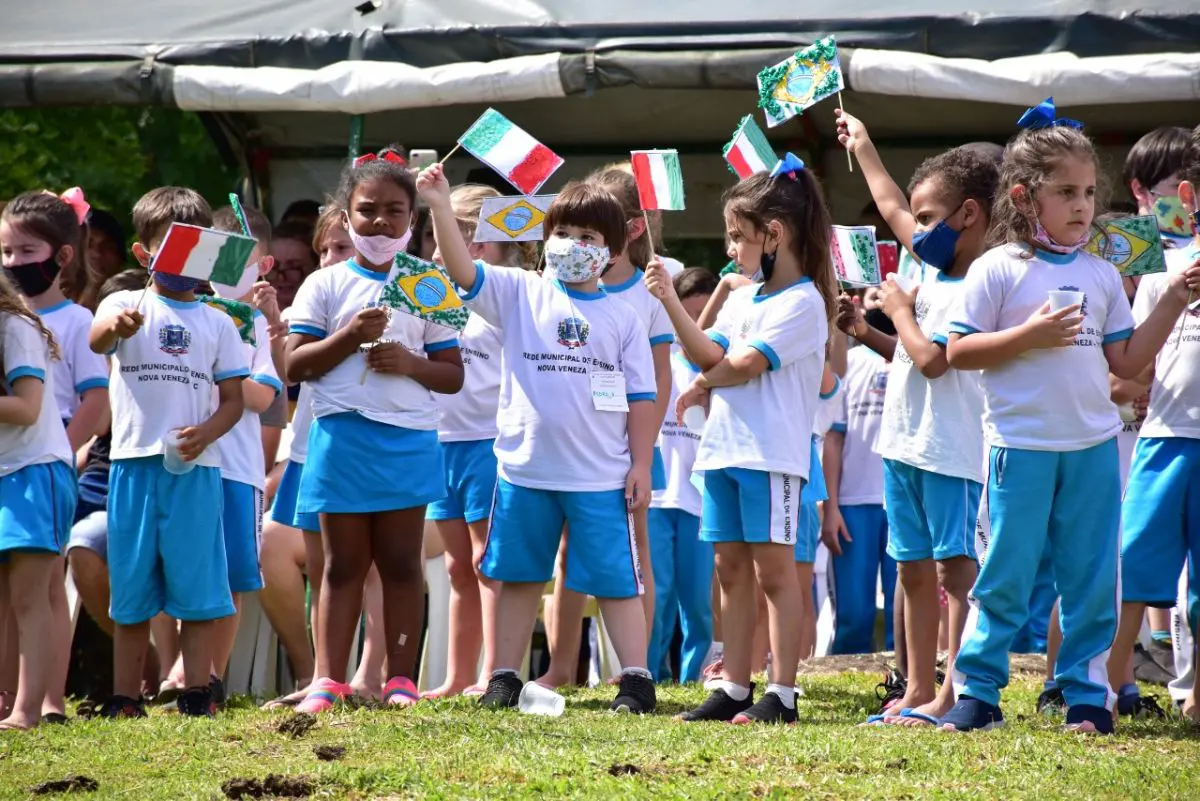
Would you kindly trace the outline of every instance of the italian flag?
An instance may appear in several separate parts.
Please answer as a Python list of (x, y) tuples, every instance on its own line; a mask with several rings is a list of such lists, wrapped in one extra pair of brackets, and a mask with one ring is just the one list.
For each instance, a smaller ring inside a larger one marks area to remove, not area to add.
[(676, 150), (631, 151), (631, 162), (639, 193), (642, 210), (681, 210), (685, 209), (683, 182), (678, 153)]
[(459, 140), (459, 144), (477, 158), (505, 177), (521, 194), (533, 195), (563, 163), (563, 159), (494, 109), (488, 109), (466, 132)]
[(173, 223), (157, 252), (150, 268), (153, 272), (182, 276), (225, 285), (236, 285), (240, 279), (256, 244), (256, 239), (236, 234), (177, 223)]
[(738, 178), (743, 180), (759, 172), (770, 171), (777, 160), (776, 155), (766, 137), (751, 115), (747, 115), (742, 119), (731, 141), (726, 145), (723, 154), (728, 165)]

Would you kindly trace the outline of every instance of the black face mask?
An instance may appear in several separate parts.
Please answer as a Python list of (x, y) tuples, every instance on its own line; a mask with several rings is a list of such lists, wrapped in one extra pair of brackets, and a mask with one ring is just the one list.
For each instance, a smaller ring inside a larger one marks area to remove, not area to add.
[(764, 243), (764, 250), (760, 257), (760, 269), (763, 282), (771, 280), (777, 257), (775, 253), (769, 254), (765, 252), (765, 240)]
[(23, 264), (5, 268), (6, 273), (16, 284), (20, 292), (27, 297), (34, 297), (44, 293), (53, 287), (58, 276), (61, 271), (61, 267), (55, 258), (51, 257), (45, 261)]

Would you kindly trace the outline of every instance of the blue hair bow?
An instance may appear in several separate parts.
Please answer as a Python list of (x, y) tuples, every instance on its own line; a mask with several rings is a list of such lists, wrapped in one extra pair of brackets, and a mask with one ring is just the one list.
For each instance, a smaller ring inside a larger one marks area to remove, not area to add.
[(1036, 106), (1028, 109), (1017, 122), (1018, 127), (1032, 130), (1051, 127), (1068, 127), (1076, 129), (1083, 129), (1083, 124), (1076, 120), (1056, 117), (1056, 110), (1052, 96)]
[(781, 175), (786, 175), (794, 181), (796, 178), (796, 172), (805, 169), (805, 163), (789, 151), (785, 156), (776, 163), (770, 174), (772, 178), (778, 177)]

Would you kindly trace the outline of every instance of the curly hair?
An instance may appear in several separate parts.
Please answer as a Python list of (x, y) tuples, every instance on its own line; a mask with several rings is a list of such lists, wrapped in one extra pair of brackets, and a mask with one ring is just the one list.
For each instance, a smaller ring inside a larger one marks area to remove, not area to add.
[(966, 145), (953, 148), (923, 161), (913, 174), (908, 187), (909, 196), (919, 184), (931, 180), (937, 181), (942, 191), (952, 197), (952, 206), (960, 206), (966, 199), (974, 199), (982, 208), (986, 216), (990, 216), (1000, 176), (1000, 166), (998, 162), (984, 153), (977, 145)]
[(1200, 125), (1198, 125), (1189, 133), (1189, 150), (1184, 163), (1180, 170), (1181, 179), (1189, 181), (1196, 191), (1200, 191)]
[(405, 165), (381, 157), (389, 152), (404, 158), (404, 150), (397, 145), (390, 145), (379, 152), (380, 158), (364, 162), (359, 167), (350, 162), (343, 171), (335, 197), (335, 204), (344, 209), (350, 208), (350, 200), (357, 187), (364, 182), (385, 179), (393, 181), (408, 196), (411, 210), (415, 213), (417, 202), (415, 180), (411, 170)]

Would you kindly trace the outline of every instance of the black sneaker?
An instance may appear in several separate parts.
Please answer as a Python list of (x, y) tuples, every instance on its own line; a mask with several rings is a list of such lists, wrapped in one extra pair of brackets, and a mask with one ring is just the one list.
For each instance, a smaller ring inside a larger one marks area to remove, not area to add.
[(730, 721), (738, 714), (747, 710), (753, 705), (754, 683), (750, 683), (750, 692), (744, 700), (736, 701), (721, 688), (714, 689), (703, 703), (695, 709), (678, 714), (677, 719), (684, 721)]
[(760, 723), (772, 723), (795, 724), (798, 718), (795, 707), (790, 709), (785, 706), (779, 696), (772, 692), (768, 692), (763, 695), (758, 702), (741, 713), (737, 714), (731, 721), (735, 724)]
[(1050, 688), (1044, 689), (1037, 700), (1036, 709), (1041, 714), (1049, 716), (1065, 715), (1067, 705), (1062, 691), (1059, 687), (1055, 686)]
[(147, 717), (144, 700), (118, 695), (114, 695), (105, 701), (99, 712), (100, 716), (109, 719), (142, 718)]
[(877, 697), (880, 701), (880, 713), (885, 712), (892, 703), (905, 695), (907, 688), (907, 680), (896, 668), (889, 668), (883, 682), (877, 685), (876, 690)]
[(211, 676), (209, 685), (210, 698), (210, 710), (213, 715), (218, 713), (224, 711), (227, 699), (226, 691), (222, 680), (215, 676)]
[(212, 693), (209, 686), (187, 688), (176, 700), (176, 705), (179, 713), (189, 716), (202, 717), (209, 717), (213, 716), (212, 703)]
[(648, 714), (654, 712), (656, 708), (656, 696), (655, 685), (652, 679), (636, 673), (623, 673), (620, 678), (617, 696), (610, 706), (611, 711), (626, 712), (637, 714)]
[(508, 708), (517, 706), (523, 683), (518, 675), (512, 672), (505, 672), (494, 675), (490, 680), (484, 693), (480, 698), (479, 705), (486, 708)]
[[(1169, 670), (1149, 651), (1139, 643), (1134, 644), (1133, 658), (1134, 674), (1137, 681), (1165, 686), (1175, 679), (1174, 670)], [(1173, 656), (1169, 648), (1166, 648), (1165, 662), (1173, 667)]]
[(1161, 719), (1166, 717), (1166, 713), (1160, 706), (1156, 697), (1139, 695), (1119, 696), (1117, 706), (1119, 715), (1136, 719)]
[(1147, 650), (1152, 659), (1160, 666), (1167, 675), (1171, 676), (1173, 681), (1176, 677), (1174, 654), (1171, 641), (1162, 641), (1151, 639), (1150, 644)]

